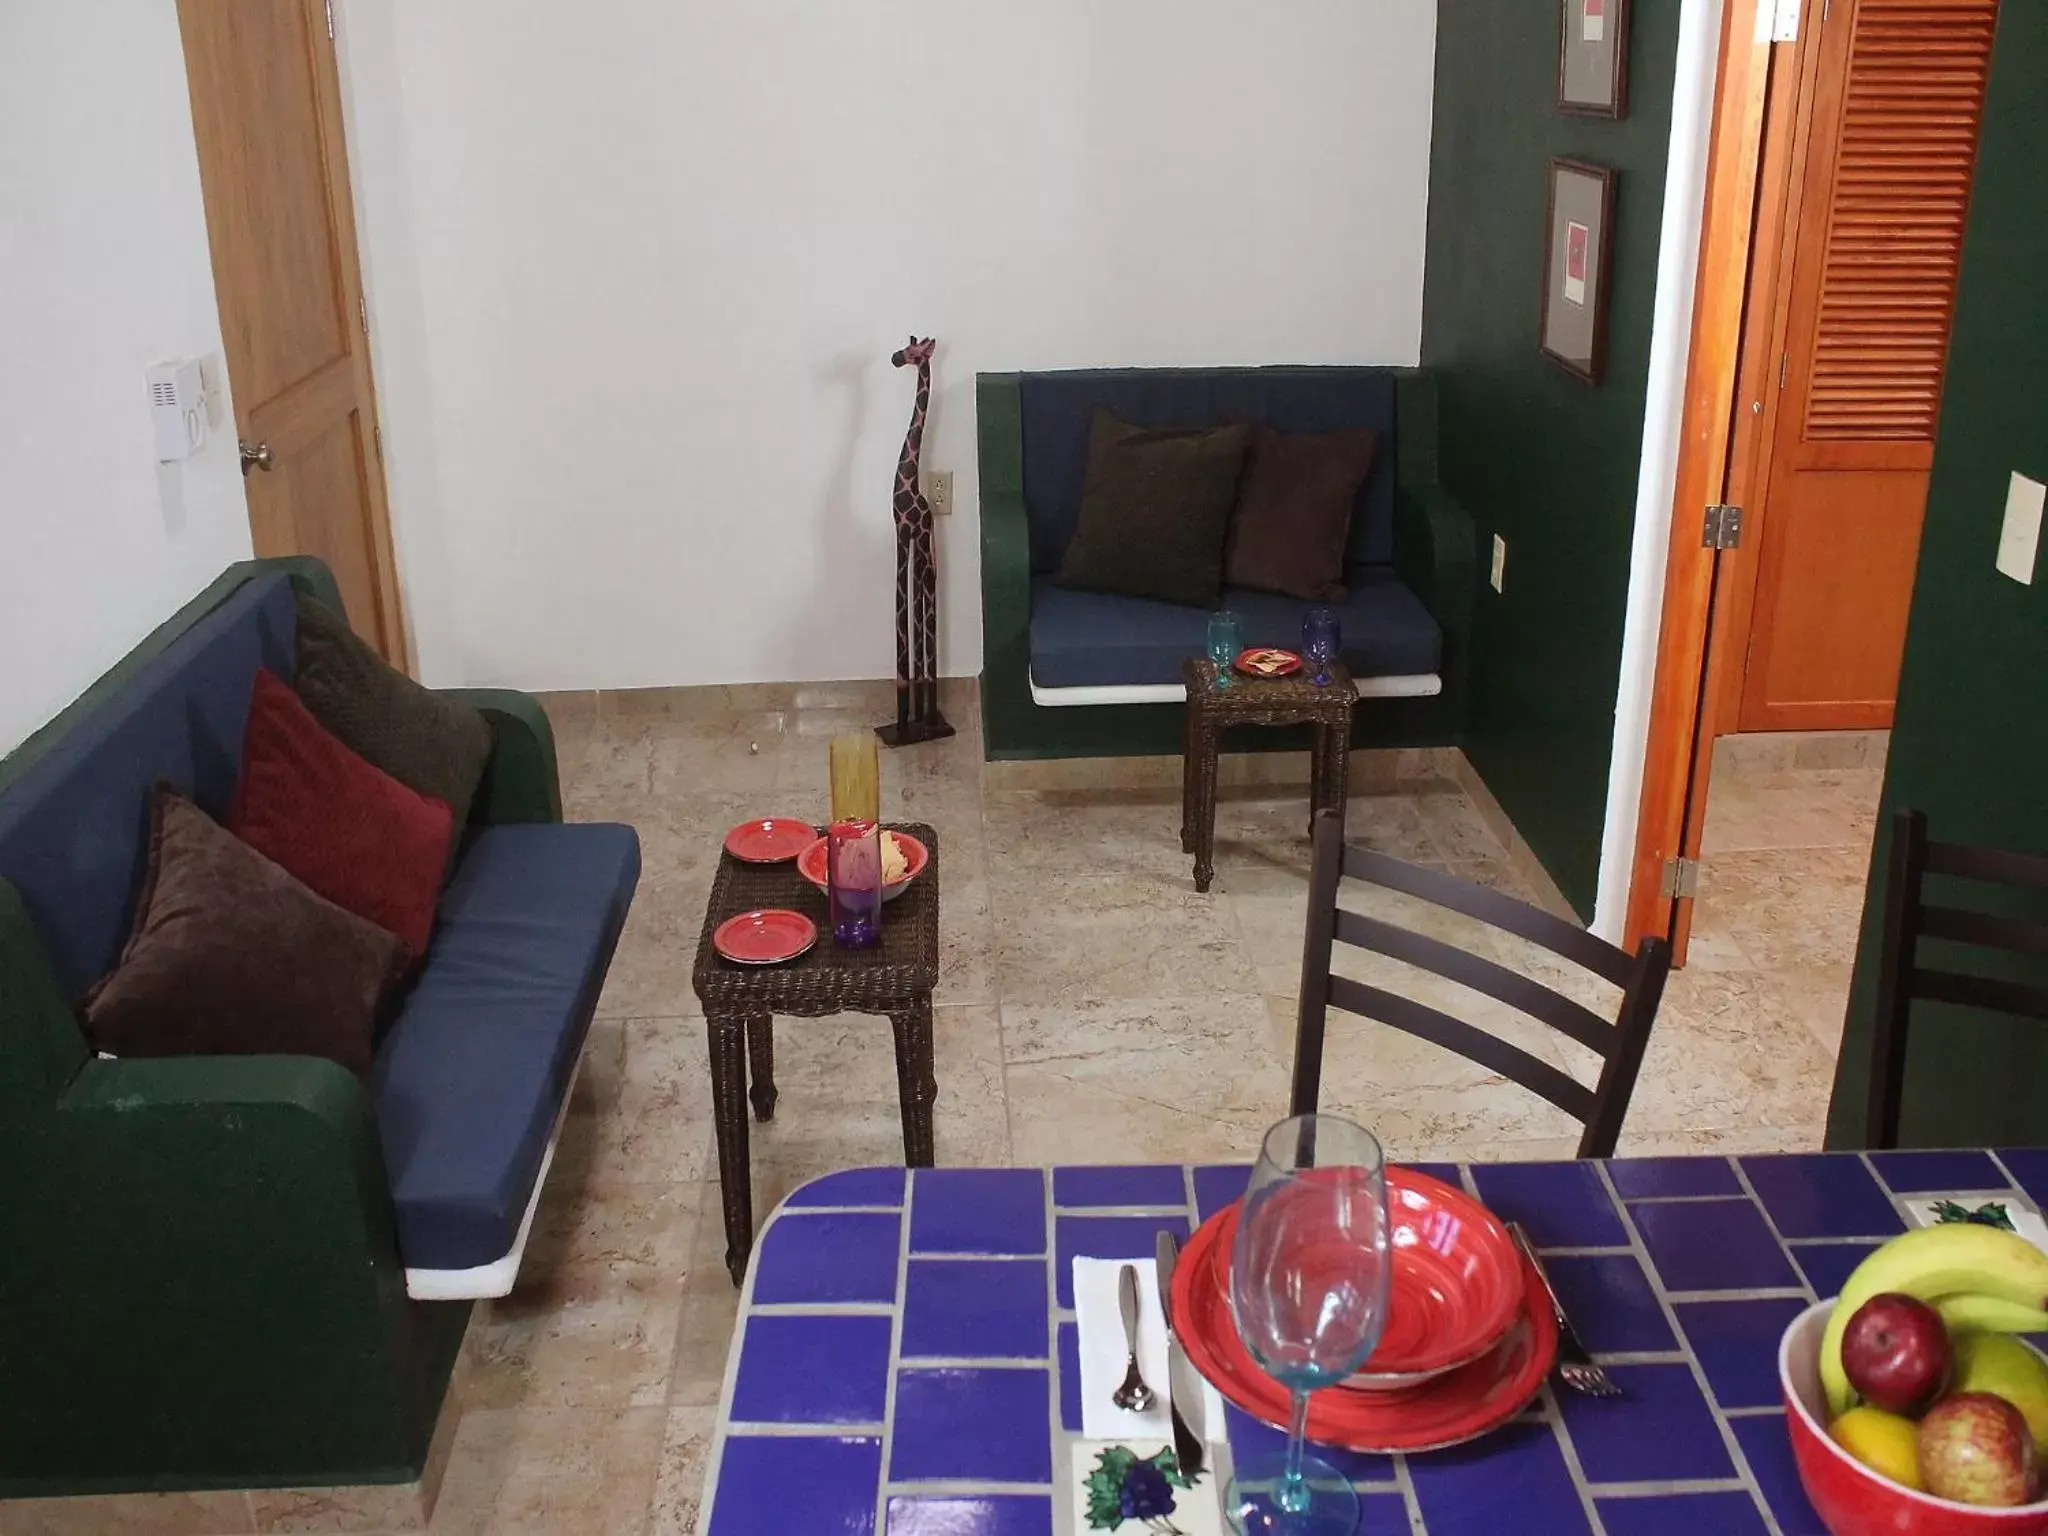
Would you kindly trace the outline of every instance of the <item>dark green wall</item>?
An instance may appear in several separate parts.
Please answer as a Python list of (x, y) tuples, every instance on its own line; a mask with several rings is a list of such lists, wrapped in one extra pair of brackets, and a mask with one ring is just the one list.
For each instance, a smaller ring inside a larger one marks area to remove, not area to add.
[[(2037, 0), (2010, 0), (2001, 8), (1936, 452), (1884, 794), (1885, 815), (1901, 805), (1925, 809), (1933, 837), (2048, 854), (2048, 563), (2030, 588), (1998, 574), (1993, 567), (2010, 473), (2048, 480), (2048, 109), (2048, 6)], [(2048, 1026), (1925, 1005), (1915, 1010), (1900, 1130), (1905, 1144), (2048, 1142)], [(1887, 841), (1882, 820), (1828, 1133), (1832, 1145), (1858, 1145), (1863, 1139), (1876, 923)]]
[[(1600, 855), (1641, 443), (1678, 29), (1679, 0), (1632, 0), (1630, 115), (1618, 124), (1556, 111), (1557, 0), (1439, 0), (1422, 361), (1440, 373), (1442, 480), (1476, 518), (1481, 572), (1496, 531), (1509, 543), (1503, 596), (1480, 584), (1466, 750), (1482, 776), (1572, 903), (1590, 915)], [(1619, 169), (1606, 378), (1596, 389), (1567, 376), (1537, 351), (1548, 160), (1563, 154)]]

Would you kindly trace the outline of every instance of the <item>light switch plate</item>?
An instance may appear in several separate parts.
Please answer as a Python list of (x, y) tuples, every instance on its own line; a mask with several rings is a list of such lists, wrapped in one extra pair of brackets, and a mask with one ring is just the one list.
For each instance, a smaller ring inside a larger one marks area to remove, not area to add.
[(1506, 545), (1504, 539), (1496, 533), (1492, 540), (1492, 550), (1490, 576), (1490, 584), (1493, 590), (1499, 593), (1504, 591), (1504, 567), (1506, 555)]
[(2048, 500), (2048, 485), (2015, 472), (2011, 477), (1995, 567), (2003, 574), (2023, 584), (2033, 584), (2043, 519), (2044, 500)]

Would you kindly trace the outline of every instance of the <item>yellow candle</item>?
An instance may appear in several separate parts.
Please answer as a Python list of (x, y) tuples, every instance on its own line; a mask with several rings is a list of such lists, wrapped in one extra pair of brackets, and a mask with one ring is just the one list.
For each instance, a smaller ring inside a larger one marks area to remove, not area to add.
[(870, 731), (855, 731), (833, 736), (830, 745), (831, 820), (835, 822), (858, 820), (876, 821), (880, 819), (879, 796), (879, 758), (877, 737)]

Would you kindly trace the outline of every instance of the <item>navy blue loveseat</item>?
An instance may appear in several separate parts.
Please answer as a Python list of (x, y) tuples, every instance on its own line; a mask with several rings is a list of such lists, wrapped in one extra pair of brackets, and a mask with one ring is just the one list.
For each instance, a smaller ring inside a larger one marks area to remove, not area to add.
[[(1379, 449), (1354, 511), (1347, 572), (1350, 600), (1341, 607), (1345, 661), (1374, 707), (1360, 710), (1360, 741), (1417, 746), (1453, 740), (1462, 703), (1462, 654), (1470, 623), (1474, 557), (1471, 519), (1436, 484), (1434, 383), (1419, 370), (1367, 367), (1077, 370), (980, 376), (977, 390), (985, 643), (983, 686), (985, 746), (990, 758), (1178, 751), (1180, 738), (1180, 664), (1203, 649), (1208, 610), (1062, 587), (1052, 580), (1076, 527), (1093, 417), (1099, 407), (1143, 426), (1199, 426), (1246, 419), (1301, 434), (1368, 426), (1382, 434)], [(1269, 593), (1226, 588), (1224, 602), (1243, 619), (1246, 643), (1298, 647), (1305, 602)]]

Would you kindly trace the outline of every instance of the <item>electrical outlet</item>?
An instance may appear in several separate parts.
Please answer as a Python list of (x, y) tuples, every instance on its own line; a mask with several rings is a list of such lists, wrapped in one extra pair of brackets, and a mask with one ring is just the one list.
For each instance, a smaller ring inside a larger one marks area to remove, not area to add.
[(1507, 550), (1504, 539), (1496, 533), (1492, 540), (1492, 548), (1490, 578), (1490, 585), (1496, 593), (1504, 592), (1504, 568)]
[(949, 515), (953, 509), (953, 472), (948, 470), (927, 471), (924, 476), (924, 495), (934, 515)]

